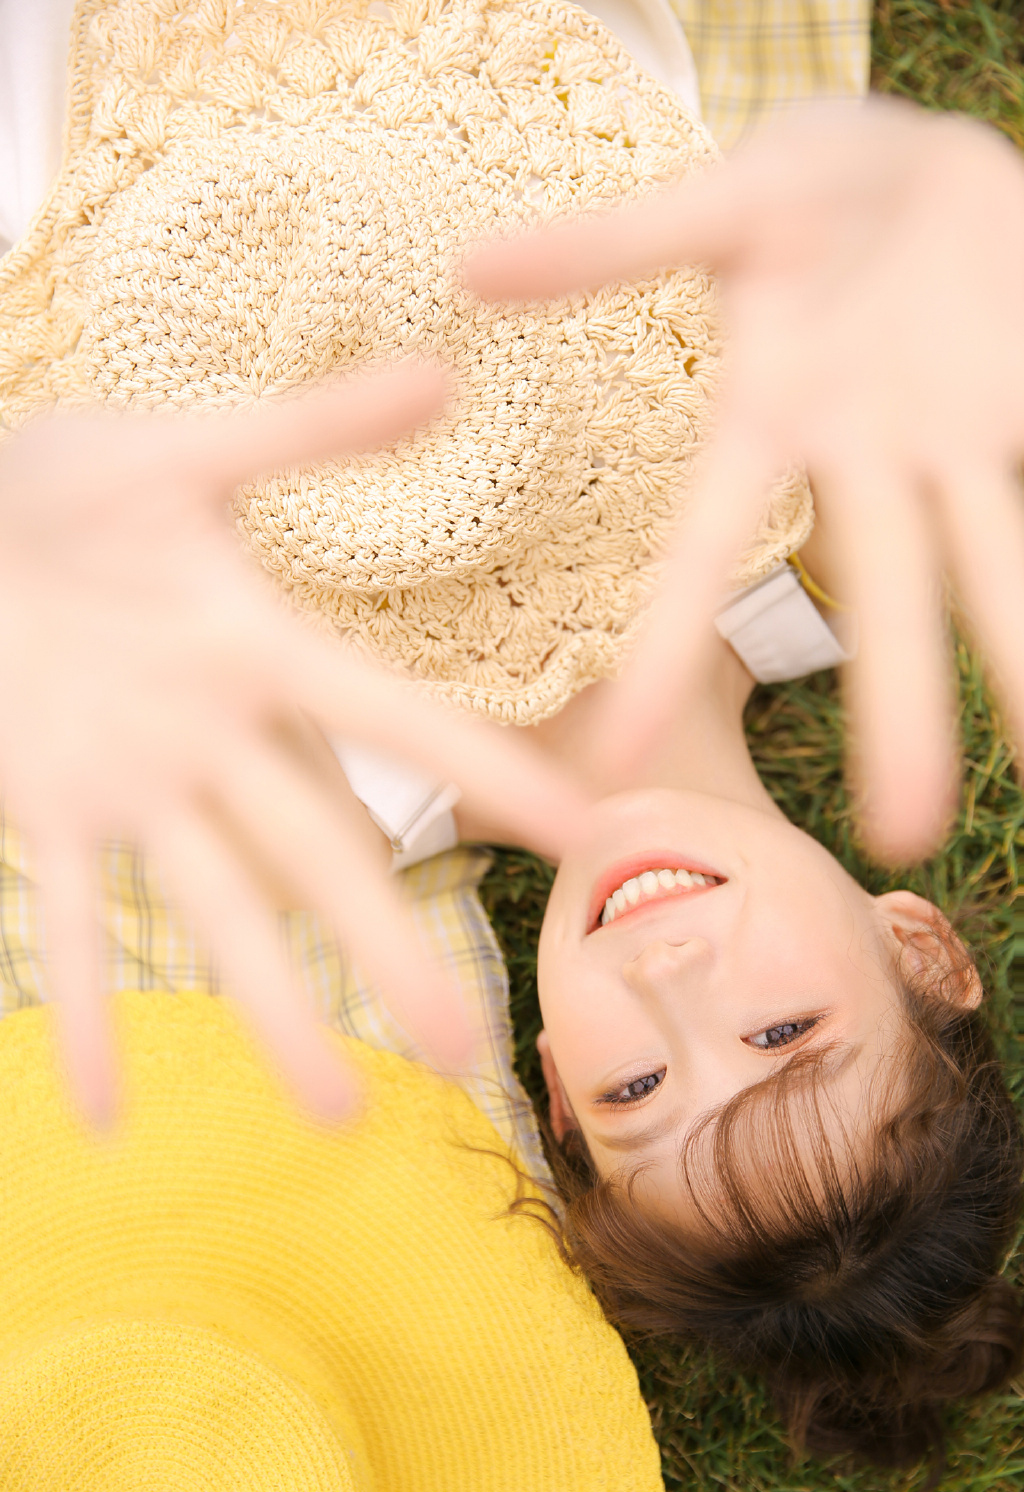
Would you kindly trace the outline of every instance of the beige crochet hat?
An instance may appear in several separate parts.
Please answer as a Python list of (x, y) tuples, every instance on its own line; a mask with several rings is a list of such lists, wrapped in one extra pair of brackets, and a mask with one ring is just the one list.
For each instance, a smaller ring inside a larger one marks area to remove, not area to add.
[[(692, 268), (531, 310), (478, 304), (451, 271), (467, 242), (575, 208), (595, 209), (705, 166), (714, 156), (709, 137), (673, 96), (641, 72), (599, 22), (556, 0), (83, 0), (76, 11), (70, 124), (64, 171), (31, 231), (0, 266), (0, 417), (13, 424), (49, 402), (99, 398), (123, 408), (220, 406), (295, 387), (328, 372), (409, 353), (440, 355), (457, 368), (459, 404), (426, 432), (378, 454), (276, 475), (239, 492), (238, 523), (251, 549), (305, 610), (453, 700), (503, 721), (535, 722), (621, 663), (652, 583), (651, 565), (686, 494), (720, 363), (712, 283)], [(812, 520), (809, 492), (795, 477), (780, 484), (736, 578), (741, 585), (765, 575), (805, 539)]]

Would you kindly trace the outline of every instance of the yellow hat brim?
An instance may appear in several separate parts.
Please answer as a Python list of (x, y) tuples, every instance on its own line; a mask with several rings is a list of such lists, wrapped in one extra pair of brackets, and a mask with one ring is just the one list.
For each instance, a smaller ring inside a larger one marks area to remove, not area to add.
[[(463, 1486), (478, 1492), (593, 1492), (606, 1487), (659, 1488), (658, 1455), (629, 1357), (583, 1282), (563, 1264), (549, 1235), (530, 1218), (506, 1215), (517, 1186), (497, 1134), (461, 1091), (415, 1064), (352, 1042), (343, 1046), (363, 1077), (366, 1104), (356, 1124), (331, 1132), (298, 1117), (225, 1003), (200, 994), (119, 995), (114, 1002), (125, 1070), (124, 1119), (113, 1139), (96, 1141), (70, 1111), (54, 1064), (49, 1010), (23, 1010), (0, 1022), (0, 1185), (3, 1197), (3, 1264), (0, 1291), (0, 1393), (19, 1410), (0, 1421), (0, 1490), (18, 1492), (41, 1470), (48, 1492), (126, 1492), (155, 1485), (138, 1467), (163, 1454), (162, 1489), (346, 1489), (343, 1471), (362, 1492), (433, 1492)], [(218, 1440), (244, 1459), (242, 1480), (214, 1479), (210, 1455)], [(216, 1436), (200, 1436), (204, 1388), (215, 1403)], [(166, 1469), (169, 1439), (182, 1450), (177, 1482)], [(303, 1456), (311, 1469), (281, 1482), (282, 1469)]]

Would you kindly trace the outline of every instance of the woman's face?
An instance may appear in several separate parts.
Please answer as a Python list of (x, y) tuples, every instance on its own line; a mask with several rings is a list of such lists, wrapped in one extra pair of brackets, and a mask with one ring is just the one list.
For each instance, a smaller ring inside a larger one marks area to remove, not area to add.
[[(561, 864), (550, 899), (539, 946), (539, 987), (545, 1030), (541, 1045), (550, 1085), (557, 1070), (559, 1110), (568, 1102), (602, 1176), (632, 1162), (643, 1162), (646, 1183), (661, 1200), (677, 1197), (679, 1145), (696, 1118), (767, 1075), (791, 1054), (834, 1042), (847, 1046), (851, 1054), (832, 1080), (838, 1111), (860, 1111), (881, 1053), (894, 1048), (902, 1001), (892, 971), (899, 946), (893, 922), (929, 905), (904, 892), (874, 899), (815, 841), (773, 813), (688, 791), (654, 790), (620, 794), (597, 805), (587, 838)], [(680, 870), (705, 877), (689, 887)], [(602, 922), (607, 899), (620, 909)]]

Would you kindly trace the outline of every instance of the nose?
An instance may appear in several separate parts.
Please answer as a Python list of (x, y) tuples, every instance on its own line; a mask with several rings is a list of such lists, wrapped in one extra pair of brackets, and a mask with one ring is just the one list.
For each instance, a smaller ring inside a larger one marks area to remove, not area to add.
[(677, 989), (681, 981), (693, 976), (701, 966), (706, 966), (712, 957), (712, 946), (706, 939), (696, 936), (671, 943), (660, 940), (648, 944), (633, 958), (623, 965), (622, 974), (629, 988), (638, 995), (665, 994)]

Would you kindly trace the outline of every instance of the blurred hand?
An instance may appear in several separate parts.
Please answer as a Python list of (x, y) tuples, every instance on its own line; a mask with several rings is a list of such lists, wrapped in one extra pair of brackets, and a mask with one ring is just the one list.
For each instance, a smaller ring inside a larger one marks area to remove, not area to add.
[(1016, 469), (1024, 451), (1024, 165), (1010, 145), (984, 126), (902, 105), (876, 102), (812, 109), (769, 126), (727, 163), (637, 206), (482, 249), (467, 263), (467, 283), (490, 298), (533, 300), (683, 262), (703, 262), (719, 273), (729, 337), (727, 377), (708, 454), (640, 644), (595, 733), (606, 779), (621, 780), (638, 766), (695, 683), (728, 575), (757, 518), (771, 481), (794, 460), (804, 462), (837, 545), (840, 585), (859, 610), (860, 650), (847, 678), (869, 842), (886, 859), (913, 859), (936, 845), (955, 799), (956, 763), (950, 660), (942, 612), (940, 572), (950, 572), (996, 677), (1017, 742), (1024, 742), (1024, 524)]
[(434, 368), (404, 366), (358, 383), (336, 384), (244, 414), (184, 419), (90, 414), (42, 418), (0, 447), (0, 778), (12, 817), (25, 832), (43, 898), (52, 995), (61, 1002), (64, 1057), (75, 1096), (87, 1115), (100, 1123), (113, 1113), (115, 1080), (100, 981), (96, 847), (103, 838), (128, 838), (155, 854), (175, 899), (203, 930), (223, 974), (302, 1101), (321, 1117), (340, 1116), (352, 1106), (354, 1090), (293, 983), (256, 862), (329, 917), (341, 940), (390, 999), (395, 1016), (443, 1068), (456, 1066), (468, 1057), (472, 1039), (459, 996), (426, 956), (388, 875), (378, 836), (361, 805), (305, 765), (290, 744), (298, 711), (339, 735), (372, 743), (460, 783), (468, 798), (538, 849), (556, 853), (577, 812), (579, 793), (499, 729), (444, 709), (305, 627), (240, 551), (226, 508), (233, 488), (255, 475), (390, 441), (440, 406), (445, 382)]

